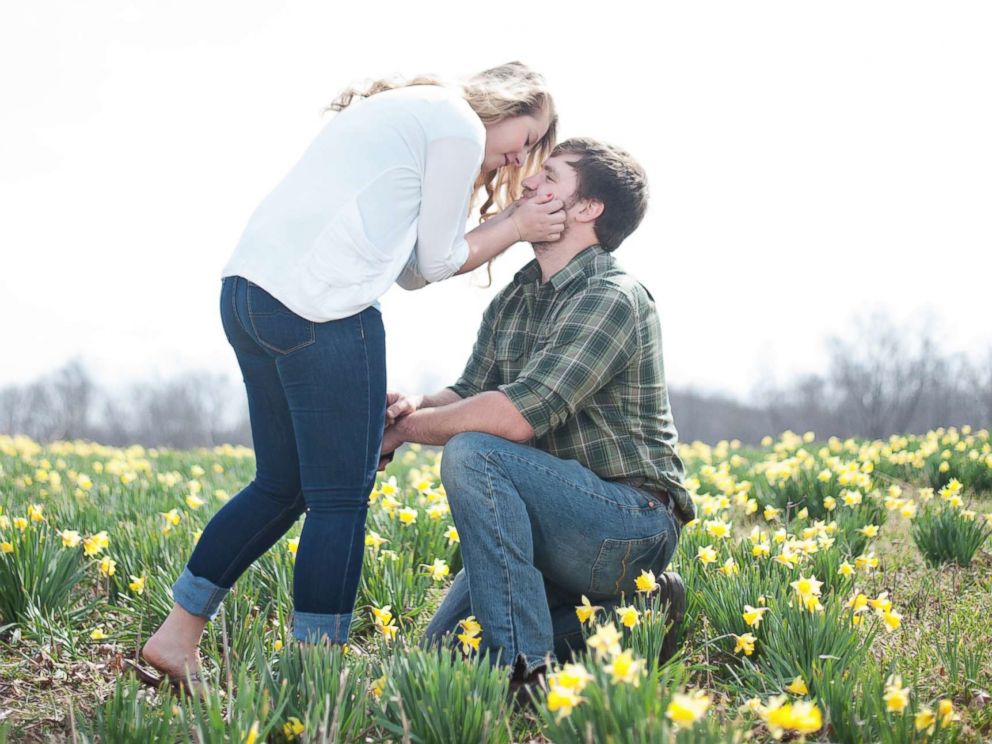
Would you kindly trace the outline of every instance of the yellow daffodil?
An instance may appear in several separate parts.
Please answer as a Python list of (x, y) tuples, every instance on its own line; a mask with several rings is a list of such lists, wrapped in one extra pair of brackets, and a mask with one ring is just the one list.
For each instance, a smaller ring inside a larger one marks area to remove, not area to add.
[(112, 559), (108, 556), (104, 556), (99, 563), (99, 569), (101, 573), (109, 577), (114, 575), (116, 571), (116, 561)]
[(255, 721), (250, 728), (248, 733), (243, 744), (255, 744), (259, 733), (259, 722)]
[(375, 551), (382, 545), (388, 542), (388, 539), (382, 537), (376, 532), (372, 530), (369, 530), (364, 539), (365, 546), (370, 547)]
[(882, 616), (884, 625), (888, 631), (895, 631), (900, 627), (902, 615), (894, 610), (883, 612)]
[(658, 584), (653, 571), (646, 571), (642, 570), (641, 574), (635, 579), (636, 588), (638, 592), (646, 593), (650, 593), (658, 589)]
[(784, 688), (787, 692), (797, 695), (804, 695), (808, 694), (808, 688), (801, 676), (797, 676), (789, 685)]
[(742, 616), (744, 620), (750, 627), (757, 628), (759, 627), (765, 613), (770, 611), (770, 609), (766, 607), (754, 607), (745, 603), (744, 612)]
[(639, 624), (640, 620), (640, 613), (635, 607), (629, 606), (626, 606), (615, 609), (620, 618), (620, 622), (627, 628), (632, 628)]
[(75, 530), (70, 530), (66, 529), (59, 532), (64, 548), (76, 548), (82, 541), (82, 539), (79, 532)]
[(431, 576), (431, 578), (437, 581), (443, 581), (445, 577), (449, 575), (450, 569), (445, 560), (441, 559), (435, 559), (427, 568), (428, 572)]
[(885, 701), (887, 710), (891, 712), (901, 713), (909, 705), (909, 689), (902, 686), (901, 677), (897, 675), (893, 675), (887, 679), (883, 699)]
[(756, 641), (756, 637), (751, 633), (745, 633), (739, 636), (734, 635), (736, 641), (735, 646), (735, 653), (739, 653), (743, 651), (745, 655), (750, 656), (753, 654)]
[(954, 711), (952, 700), (946, 699), (941, 699), (938, 704), (938, 716), (940, 720), (940, 728), (947, 728), (953, 722), (960, 720), (960, 715)]
[(479, 636), (466, 633), (457, 634), (457, 638), (461, 644), (462, 652), (467, 655), (473, 650), (478, 651), (481, 639)]
[(371, 612), (374, 617), (375, 624), (387, 624), (392, 622), (393, 616), (391, 612), (391, 605), (387, 605), (380, 608), (372, 607)]
[(631, 650), (626, 650), (621, 653), (613, 657), (612, 662), (604, 667), (604, 671), (611, 675), (612, 681), (615, 683), (621, 682), (635, 686), (639, 686), (640, 678), (642, 672), (644, 668), (644, 664), (643, 660), (634, 660)]
[(711, 703), (709, 696), (702, 690), (695, 690), (687, 694), (675, 692), (666, 709), (666, 717), (681, 727), (690, 727), (704, 716)]
[(816, 705), (808, 701), (788, 702), (784, 696), (779, 696), (771, 699), (761, 714), (774, 738), (779, 740), (787, 730), (803, 735), (816, 732), (822, 727), (822, 713)]
[(697, 551), (697, 558), (704, 565), (709, 565), (717, 560), (717, 552), (709, 545), (705, 546), (700, 546)]
[(870, 552), (857, 556), (855, 559), (855, 564), (856, 568), (870, 570), (876, 568), (878, 565), (878, 560), (873, 551), (868, 551)]
[(925, 731), (929, 734), (933, 734), (936, 726), (936, 716), (934, 712), (931, 708), (921, 708), (916, 714), (914, 718), (914, 727), (917, 732)]
[(481, 633), (482, 627), (476, 619), (474, 615), (465, 618), (459, 621), (459, 624), (465, 632), (474, 635)]
[(574, 690), (560, 685), (555, 685), (550, 687), (546, 700), (546, 703), (549, 711), (556, 714), (556, 720), (560, 721), (564, 718), (570, 715), (575, 707), (584, 701)]
[(582, 624), (590, 623), (596, 612), (597, 611), (602, 609), (602, 607), (591, 605), (589, 599), (583, 594), (581, 598), (582, 604), (575, 608), (577, 617)]
[(305, 727), (297, 717), (290, 716), (282, 726), (283, 734), (287, 741), (293, 741), (305, 732)]
[(719, 539), (724, 539), (730, 536), (731, 532), (731, 524), (722, 520), (718, 519), (716, 520), (707, 520), (704, 524), (707, 534), (712, 537)]
[(606, 624), (598, 627), (596, 632), (586, 640), (586, 645), (595, 651), (597, 658), (601, 659), (609, 656), (613, 656), (619, 653), (621, 649), (620, 645), (621, 635), (618, 629), (613, 624)]
[(726, 560), (717, 571), (727, 576), (738, 574), (741, 571), (732, 557)]
[(580, 693), (594, 678), (593, 675), (589, 672), (583, 664), (575, 663), (566, 663), (559, 671), (553, 674), (549, 675), (548, 681), (551, 686), (562, 686)]

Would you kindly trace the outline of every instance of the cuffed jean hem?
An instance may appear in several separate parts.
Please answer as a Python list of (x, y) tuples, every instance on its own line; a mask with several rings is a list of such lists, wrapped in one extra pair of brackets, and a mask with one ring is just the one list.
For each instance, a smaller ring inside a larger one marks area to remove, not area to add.
[(174, 601), (184, 608), (187, 612), (205, 619), (212, 620), (216, 615), (224, 598), (231, 589), (217, 586), (205, 578), (194, 576), (187, 566), (172, 588)]
[(540, 668), (546, 668), (554, 661), (555, 655), (552, 651), (547, 654), (540, 656), (530, 655), (522, 653), (518, 655), (517, 662), (514, 666), (514, 671), (522, 671), (523, 677), (527, 677), (536, 670)]
[(299, 641), (318, 642), (325, 639), (333, 643), (345, 643), (348, 638), (353, 613), (329, 614), (300, 612), (296, 611), (293, 615), (293, 637)]

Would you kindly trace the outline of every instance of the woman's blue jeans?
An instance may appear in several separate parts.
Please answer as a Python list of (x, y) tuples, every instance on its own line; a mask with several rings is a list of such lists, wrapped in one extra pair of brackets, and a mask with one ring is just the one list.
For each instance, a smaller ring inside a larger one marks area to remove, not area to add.
[(362, 566), (366, 512), (380, 454), (386, 401), (385, 338), (380, 311), (371, 307), (351, 317), (317, 324), (298, 316), (256, 284), (237, 276), (224, 278), (221, 295), (221, 316), (225, 333), (236, 354), (246, 387), (256, 464), (256, 477), (213, 516), (203, 531), (185, 569), (173, 588), (175, 601), (194, 615), (213, 619), (230, 587), (252, 562), (279, 540), (305, 511), (306, 517), (296, 556), (293, 580), (294, 609), (293, 634), (300, 640), (346, 641)]

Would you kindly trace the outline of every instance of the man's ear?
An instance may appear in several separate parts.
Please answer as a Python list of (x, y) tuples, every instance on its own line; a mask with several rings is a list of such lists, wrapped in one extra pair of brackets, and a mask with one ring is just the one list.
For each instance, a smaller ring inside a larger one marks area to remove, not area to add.
[(593, 222), (600, 217), (604, 210), (604, 206), (601, 201), (593, 199), (584, 199), (577, 204), (578, 209), (573, 212), (573, 218), (576, 222), (583, 223)]

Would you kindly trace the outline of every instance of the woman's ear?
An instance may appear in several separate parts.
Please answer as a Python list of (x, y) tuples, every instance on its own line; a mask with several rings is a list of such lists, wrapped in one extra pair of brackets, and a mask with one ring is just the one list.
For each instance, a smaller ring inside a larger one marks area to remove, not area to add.
[(574, 214), (574, 219), (578, 222), (590, 222), (594, 221), (600, 217), (604, 210), (604, 206), (601, 201), (593, 199), (584, 199), (580, 204), (580, 208)]

